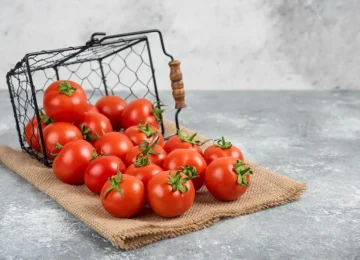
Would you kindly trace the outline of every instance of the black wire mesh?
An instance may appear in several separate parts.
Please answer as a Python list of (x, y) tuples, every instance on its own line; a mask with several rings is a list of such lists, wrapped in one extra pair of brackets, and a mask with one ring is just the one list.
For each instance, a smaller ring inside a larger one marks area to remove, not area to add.
[[(44, 51), (28, 54), (7, 74), (7, 81), (21, 147), (28, 153), (46, 165), (51, 167), (51, 162), (47, 157), (45, 149), (38, 151), (33, 147), (44, 148), (44, 140), (42, 130), (45, 125), (37, 124), (41, 116), (43, 94), (46, 88), (53, 82), (60, 79), (68, 79), (79, 83), (87, 92), (89, 102), (94, 103), (99, 96), (118, 94), (120, 90), (123, 98), (127, 100), (142, 97), (160, 101), (157, 89), (149, 42), (147, 36), (142, 36), (135, 38), (120, 38), (110, 35), (109, 40), (101, 41), (93, 38), (83, 46), (48, 51)], [(165, 50), (162, 42), (164, 54), (172, 58)], [(161, 129), (164, 133), (164, 126), (161, 121)], [(159, 32), (161, 41), (162, 37)]]

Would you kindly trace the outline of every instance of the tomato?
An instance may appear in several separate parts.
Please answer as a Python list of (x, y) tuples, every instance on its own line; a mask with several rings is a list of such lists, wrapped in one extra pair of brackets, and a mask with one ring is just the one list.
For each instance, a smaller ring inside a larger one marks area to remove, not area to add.
[(101, 114), (96, 112), (87, 112), (83, 115), (82, 119), (76, 122), (76, 126), (81, 130), (84, 139), (93, 143), (101, 136), (105, 134), (105, 133), (112, 132), (113, 130), (112, 126), (108, 118)]
[(63, 146), (64, 145), (69, 142), (78, 139), (83, 139), (81, 131), (75, 126), (73, 124), (65, 122), (55, 122), (45, 127), (43, 132), (44, 136), (45, 145), (46, 151), (49, 157), (49, 158), (53, 158), (60, 150), (56, 146), (57, 143)]
[(159, 129), (159, 123), (161, 115), (164, 111), (164, 110), (156, 107), (148, 100), (144, 98), (140, 98), (132, 101), (125, 107), (122, 113), (122, 126), (126, 129), (132, 126), (137, 125), (139, 122), (144, 123), (146, 122), (151, 125)]
[(116, 96), (104, 96), (98, 100), (95, 106), (96, 106), (100, 113), (106, 116), (110, 121), (112, 125), (115, 130), (120, 130), (122, 127), (121, 122), (122, 112), (127, 104), (125, 100), (120, 97)]
[(138, 125), (127, 128), (124, 133), (131, 140), (134, 145), (138, 145), (143, 141), (145, 140), (151, 143), (155, 140), (157, 136), (159, 137), (158, 144), (159, 145), (163, 147), (164, 145), (164, 139), (160, 131), (156, 128), (152, 126), (151, 126), (147, 123), (143, 124), (139, 123)]
[(232, 157), (221, 157), (211, 162), (208, 167), (205, 174), (205, 184), (208, 190), (213, 196), (219, 200), (226, 201), (230, 201), (235, 200), (246, 192), (250, 183), (250, 175), (252, 172), (250, 168), (240, 160), (238, 160)]
[(84, 173), (92, 158), (94, 150), (94, 147), (89, 143), (84, 140), (76, 140), (68, 143), (64, 145), (59, 153), (54, 160), (52, 167), (53, 171), (57, 178), (66, 183), (74, 185), (79, 185), (84, 184)]
[(172, 137), (168, 139), (164, 146), (165, 151), (168, 153), (172, 152), (176, 149), (190, 149), (195, 151), (201, 154), (203, 153), (201, 147), (200, 149), (200, 145), (205, 144), (193, 139), (196, 137), (197, 133), (195, 133), (191, 136), (190, 137), (184, 136), (183, 135), (181, 131), (178, 131), (178, 135)]
[(95, 142), (94, 146), (98, 154), (113, 155), (119, 157), (124, 163), (126, 160), (126, 156), (130, 151), (133, 147), (133, 146), (132, 142), (128, 139), (128, 137), (121, 133), (117, 132), (110, 132), (102, 136)]
[(204, 174), (207, 166), (206, 162), (202, 156), (202, 155), (195, 151), (187, 149), (176, 149), (167, 155), (163, 164), (163, 168), (166, 170), (182, 170), (186, 165), (193, 166), (196, 170), (196, 171), (199, 176), (196, 178), (192, 179), (192, 181), (196, 190), (199, 190), (202, 186), (204, 182)]
[(127, 155), (126, 159), (126, 163), (128, 166), (136, 162), (136, 158), (139, 154), (148, 155), (151, 163), (161, 166), (162, 166), (167, 154), (163, 148), (159, 145), (158, 146), (156, 141), (150, 145), (148, 141), (143, 141), (140, 145), (133, 147)]
[(85, 112), (98, 112), (99, 114), (99, 111), (95, 105), (88, 103), (85, 105)]
[(145, 190), (145, 194), (146, 194), (147, 186), (150, 179), (155, 175), (163, 170), (161, 167), (155, 164), (151, 163), (148, 156), (138, 159), (135, 163), (135, 164), (130, 165), (126, 170), (124, 174), (126, 174), (134, 176), (142, 181), (144, 185)]
[[(30, 147), (37, 151), (43, 150), (41, 148), (42, 145), (39, 131), (39, 125), (36, 114), (26, 125), (24, 129), (24, 136), (25, 140)], [(41, 124), (40, 124), (42, 129), (43, 129), (48, 125), (52, 123), (53, 121), (41, 111), (40, 112)]]
[(72, 123), (81, 118), (81, 117), (85, 111), (87, 103), (87, 99), (86, 94), (83, 88), (78, 84), (74, 82), (69, 80), (65, 81), (61, 80), (52, 83), (45, 91), (43, 99), (43, 106), (46, 114), (55, 121), (70, 122)]
[(105, 183), (108, 179), (110, 177), (117, 174), (117, 170), (124, 173), (126, 169), (125, 165), (121, 159), (115, 156), (99, 156), (91, 161), (85, 171), (84, 179), (85, 183), (89, 190), (95, 193), (100, 194), (102, 188)]
[(130, 175), (122, 174), (118, 171), (117, 175), (110, 178), (104, 185), (102, 189), (100, 194), (101, 202), (105, 210), (112, 215), (116, 217), (125, 218), (133, 217), (141, 211), (144, 206), (145, 202), (145, 195), (144, 186), (141, 180), (135, 177)]
[(226, 142), (224, 137), (221, 138), (223, 139), (215, 140), (213, 145), (208, 147), (204, 152), (203, 156), (207, 163), (208, 164), (209, 164), (214, 160), (221, 157), (232, 157), (243, 161), (244, 159), (242, 152), (237, 148), (238, 147), (233, 146), (231, 142)]
[[(36, 117), (35, 115), (26, 125), (24, 131), (24, 136), (25, 140), (29, 146), (35, 150), (40, 151), (41, 149), (41, 142), (39, 134), (39, 128), (38, 130), (39, 125)], [(41, 123), (41, 127), (43, 130), (46, 126), (45, 125)]]
[(156, 214), (163, 217), (170, 218), (179, 216), (183, 214), (190, 209), (194, 201), (195, 197), (195, 190), (193, 185), (191, 181), (187, 180), (186, 176), (179, 171), (164, 171), (160, 172), (150, 179), (147, 189), (147, 196), (148, 202), (150, 206)]

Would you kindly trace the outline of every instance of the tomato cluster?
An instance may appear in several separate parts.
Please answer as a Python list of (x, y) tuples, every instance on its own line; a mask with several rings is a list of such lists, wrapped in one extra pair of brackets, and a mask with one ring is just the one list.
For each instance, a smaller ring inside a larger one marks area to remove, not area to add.
[[(107, 96), (99, 99), (95, 105), (89, 104), (84, 89), (78, 84), (69, 80), (61, 80), (53, 83), (45, 90), (43, 101), (44, 113), (41, 111), (41, 123), (35, 117), (30, 120), (24, 130), (25, 141), (36, 151), (45, 151), (53, 163), (53, 171), (56, 177), (67, 184), (76, 185), (85, 185), (90, 191), (99, 195), (104, 209), (113, 216), (126, 218), (135, 216), (148, 204), (154, 212), (160, 216), (168, 218), (180, 216), (190, 209), (194, 202), (196, 194), (205, 184), (208, 191), (217, 199), (223, 201), (235, 200), (245, 193), (250, 184), (252, 171), (245, 163), (241, 151), (223, 138), (215, 141), (205, 151), (201, 149), (202, 143), (196, 139), (196, 134), (187, 137), (181, 132), (165, 141), (159, 130), (159, 121), (164, 110), (153, 105), (149, 100), (142, 98), (133, 100), (129, 103), (117, 96)], [(40, 145), (38, 130), (41, 126), (43, 131), (45, 146)]]

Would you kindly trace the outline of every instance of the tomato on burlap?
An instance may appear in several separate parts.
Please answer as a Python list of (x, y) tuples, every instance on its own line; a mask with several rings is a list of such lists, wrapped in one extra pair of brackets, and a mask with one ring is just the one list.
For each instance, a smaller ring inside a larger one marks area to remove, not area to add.
[(157, 144), (163, 147), (164, 145), (164, 139), (161, 133), (158, 129), (153, 126), (151, 126), (147, 123), (144, 124), (140, 123), (138, 125), (127, 128), (124, 133), (132, 142), (135, 146), (146, 140), (150, 143), (153, 143), (158, 136), (159, 139)]
[(59, 153), (54, 160), (52, 167), (55, 176), (65, 183), (75, 185), (79, 185), (84, 184), (84, 174), (86, 169), (90, 162), (93, 157), (95, 150), (91, 144), (84, 140), (76, 140), (68, 143), (64, 145), (61, 149)]
[(203, 153), (203, 152), (200, 146), (207, 142), (208, 140), (204, 142), (200, 142), (199, 140), (195, 140), (197, 133), (192, 134), (190, 137), (182, 135), (182, 131), (178, 131), (178, 135), (173, 136), (167, 140), (164, 146), (164, 148), (167, 153), (171, 153), (173, 151), (177, 149), (188, 149), (193, 150), (201, 154)]
[[(204, 174), (207, 166), (206, 162), (202, 156), (202, 155), (197, 152), (193, 150), (187, 149), (176, 149), (167, 155), (164, 161), (163, 166), (164, 170), (183, 170), (188, 165), (187, 169), (184, 173), (189, 175), (189, 177), (196, 177), (191, 179), (194, 185), (196, 190), (199, 190), (203, 186), (204, 180)], [(195, 168), (195, 172), (191, 167), (191, 166)]]
[(234, 200), (238, 198), (244, 194), (247, 190), (250, 183), (250, 176), (252, 172), (248, 165), (243, 162), (232, 157), (221, 157), (211, 162), (207, 168), (205, 174), (205, 184), (208, 190), (213, 196), (219, 200), (225, 201), (229, 201)]
[(125, 172), (126, 168), (125, 165), (121, 159), (115, 156), (109, 155), (99, 156), (93, 159), (89, 164), (85, 171), (84, 176), (85, 184), (89, 190), (95, 193), (100, 194), (102, 188), (105, 183), (109, 177), (116, 175), (118, 170), (121, 172)]
[(193, 184), (187, 177), (187, 176), (179, 171), (163, 171), (158, 173), (153, 177), (150, 180), (147, 187), (147, 196), (148, 202), (153, 211), (160, 216), (167, 218), (177, 217), (183, 214), (190, 209), (194, 202), (195, 196), (195, 190)]
[(81, 131), (74, 125), (70, 123), (66, 122), (55, 122), (45, 127), (43, 131), (46, 151), (49, 158), (52, 159), (58, 154), (60, 150), (58, 145), (63, 146), (67, 143), (76, 140), (81, 140), (83, 139)]
[(232, 157), (243, 161), (244, 159), (242, 152), (235, 146), (233, 146), (231, 142), (227, 142), (223, 136), (221, 139), (215, 140), (213, 145), (210, 146), (205, 150), (203, 155), (205, 160), (206, 160), (207, 164), (209, 164), (214, 160), (218, 158), (225, 157)]
[(122, 126), (126, 129), (139, 123), (144, 123), (146, 122), (154, 127), (159, 128), (159, 122), (161, 119), (161, 115), (164, 111), (164, 110), (153, 104), (148, 100), (144, 98), (139, 98), (130, 102), (124, 109), (122, 113), (122, 119), (121, 117)]
[(116, 176), (111, 177), (104, 185), (101, 191), (100, 197), (102, 205), (107, 212), (116, 217), (123, 218), (127, 218), (132, 217), (136, 215), (141, 211), (144, 206), (145, 202), (145, 196), (144, 185), (142, 181), (135, 177), (127, 174), (121, 174), (119, 170)]
[(98, 154), (113, 155), (118, 157), (124, 162), (126, 161), (126, 157), (127, 155), (133, 147), (132, 143), (127, 136), (121, 133), (117, 132), (109, 132), (111, 133), (107, 133), (102, 136), (95, 142), (94, 146)]

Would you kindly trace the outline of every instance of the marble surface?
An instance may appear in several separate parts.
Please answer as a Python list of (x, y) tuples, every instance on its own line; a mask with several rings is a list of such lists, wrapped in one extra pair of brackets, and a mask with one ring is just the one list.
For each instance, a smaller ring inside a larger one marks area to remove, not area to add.
[[(231, 91), (222, 93), (214, 91), (188, 91), (187, 96), (188, 108), (181, 113), (181, 123), (209, 137), (216, 138), (223, 135), (242, 149), (247, 158), (264, 166), (300, 181), (307, 182), (307, 191), (299, 201), (248, 215), (222, 221), (206, 229), (179, 237), (158, 242), (133, 251), (123, 251), (113, 248), (110, 243), (65, 211), (60, 206), (0, 164), (0, 260), (23, 259), (88, 259), (228, 259), (350, 259), (355, 260), (360, 259), (360, 177), (359, 173), (360, 147), (360, 92), (354, 91)], [(14, 126), (14, 122), (6, 92), (0, 92), (0, 143), (18, 147), (17, 135)], [(162, 98), (166, 104), (173, 105), (170, 92), (161, 92)], [(170, 118), (173, 113), (170, 105), (166, 115)]]
[[(139, 0), (135, 2), (112, 0), (65, 0), (59, 1), (37, 0), (35, 5), (32, 1), (22, 0), (1, 0), (0, 21), (1, 46), (0, 51), (0, 77), (3, 81), (0, 88), (5, 88), (5, 74), (11, 68), (28, 52), (72, 46), (83, 45), (94, 31), (104, 31), (110, 34), (156, 28), (163, 32), (168, 51), (183, 62), (183, 70), (187, 89), (309, 89), (360, 88), (360, 75), (358, 68), (360, 53), (360, 17), (358, 13), (360, 3), (356, 0), (300, 0), (294, 1), (274, 0), (270, 1), (260, 0), (246, 1), (232, 0), (222, 1), (210, 0), (156, 1)], [(155, 63), (158, 75), (159, 87), (163, 89), (169, 89), (167, 60), (161, 52), (156, 38), (151, 38)]]

